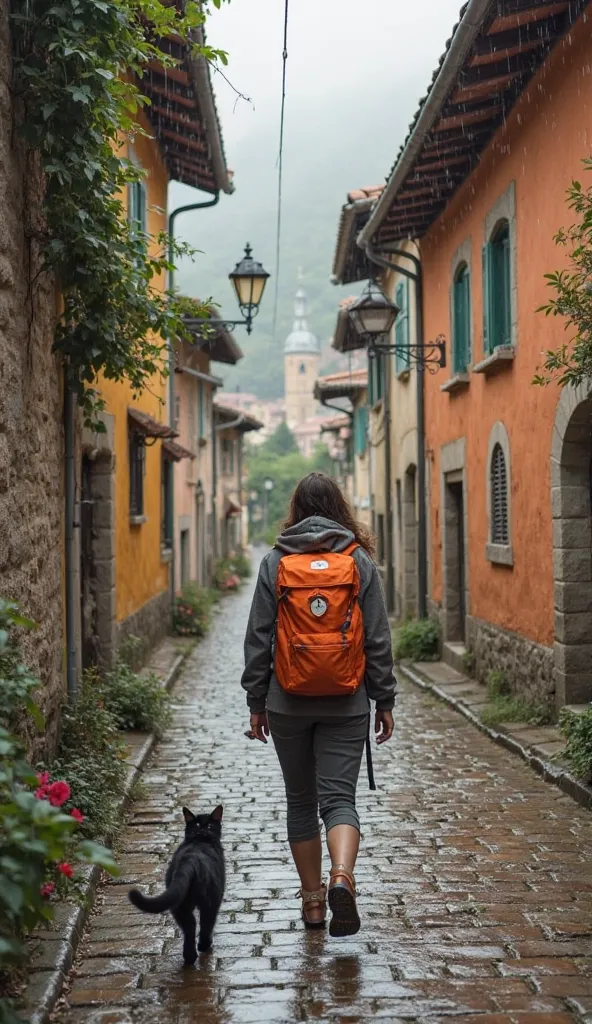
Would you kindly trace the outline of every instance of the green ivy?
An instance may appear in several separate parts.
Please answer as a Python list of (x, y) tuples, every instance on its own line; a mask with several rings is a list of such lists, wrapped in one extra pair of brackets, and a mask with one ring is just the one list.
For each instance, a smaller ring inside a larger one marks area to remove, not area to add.
[[(137, 85), (151, 59), (170, 66), (176, 61), (159, 50), (158, 40), (174, 33), (207, 59), (227, 62), (224, 52), (191, 42), (193, 30), (204, 24), (210, 4), (205, 2), (168, 6), (156, 0), (13, 0), (11, 10), (14, 66), (14, 94), (22, 114), (20, 131), (31, 151), (38, 155), (44, 182), (42, 224), (36, 234), (42, 258), (41, 272), (53, 275), (61, 295), (61, 310), (55, 330), (55, 349), (64, 359), (70, 383), (83, 407), (87, 424), (97, 425), (97, 414), (104, 407), (96, 384), (98, 374), (115, 381), (127, 380), (137, 394), (156, 373), (166, 373), (165, 346), (160, 339), (183, 335), (182, 321), (175, 297), (157, 287), (170, 268), (167, 235), (152, 238), (127, 221), (123, 199), (127, 188), (144, 174), (122, 156), (122, 141), (144, 132), (139, 123), (139, 113), (148, 102)], [(191, 251), (185, 246), (172, 246), (172, 257)], [(210, 0), (217, 8), (224, 0)]]

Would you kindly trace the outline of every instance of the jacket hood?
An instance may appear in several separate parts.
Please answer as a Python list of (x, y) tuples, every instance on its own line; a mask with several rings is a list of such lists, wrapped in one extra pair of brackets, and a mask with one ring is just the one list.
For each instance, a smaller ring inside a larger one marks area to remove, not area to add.
[(317, 516), (313, 516), (306, 519), (292, 527), (287, 528), (276, 541), (276, 547), (288, 554), (299, 554), (311, 552), (328, 551), (340, 552), (346, 549), (355, 539), (354, 535), (350, 530), (331, 520)]

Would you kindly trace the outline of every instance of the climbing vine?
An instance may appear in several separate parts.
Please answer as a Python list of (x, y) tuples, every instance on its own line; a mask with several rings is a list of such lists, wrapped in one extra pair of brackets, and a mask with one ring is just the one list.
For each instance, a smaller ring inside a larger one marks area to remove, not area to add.
[[(176, 62), (158, 48), (158, 39), (175, 34), (208, 60), (226, 63), (226, 53), (192, 41), (196, 29), (205, 24), (209, 2), (166, 5), (156, 0), (13, 0), (12, 19), (14, 94), (21, 132), (31, 152), (38, 155), (43, 193), (40, 223), (34, 228), (41, 258), (41, 274), (52, 274), (62, 298), (53, 347), (63, 357), (70, 384), (84, 410), (86, 422), (96, 424), (102, 406), (96, 377), (128, 381), (138, 393), (156, 372), (167, 372), (163, 339), (183, 332), (181, 312), (175, 297), (157, 287), (170, 266), (166, 235), (152, 238), (127, 219), (124, 200), (127, 188), (144, 174), (124, 157), (123, 142), (144, 133), (139, 114), (148, 101), (137, 85), (150, 61), (157, 60), (166, 67)], [(174, 245), (173, 258), (189, 251), (187, 246)], [(224, 0), (210, 0), (218, 8)]]

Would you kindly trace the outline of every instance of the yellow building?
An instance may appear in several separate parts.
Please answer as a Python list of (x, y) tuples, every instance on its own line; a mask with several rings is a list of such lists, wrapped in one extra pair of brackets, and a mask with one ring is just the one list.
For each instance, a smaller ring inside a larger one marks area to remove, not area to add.
[[(81, 611), (80, 634), (83, 667), (98, 660), (108, 664), (123, 640), (132, 634), (143, 640), (138, 660), (165, 634), (170, 625), (171, 573), (172, 555), (165, 522), (170, 490), (174, 485), (174, 462), (191, 454), (175, 442), (174, 413), (168, 406), (169, 381), (157, 374), (137, 399), (126, 384), (101, 379), (99, 386), (106, 403), (104, 435), (84, 433), (81, 454), (80, 486), (82, 502), (80, 520)], [(154, 65), (140, 86), (151, 101), (144, 125), (151, 137), (137, 136), (129, 143), (126, 156), (145, 171), (144, 180), (129, 187), (127, 199), (128, 216), (153, 237), (167, 229), (167, 191), (170, 180), (180, 181), (213, 196), (233, 191), (224, 156), (207, 63), (185, 51), (178, 54), (183, 61), (173, 70)], [(163, 290), (167, 284), (163, 278), (158, 284)], [(179, 42), (170, 44), (180, 50)]]

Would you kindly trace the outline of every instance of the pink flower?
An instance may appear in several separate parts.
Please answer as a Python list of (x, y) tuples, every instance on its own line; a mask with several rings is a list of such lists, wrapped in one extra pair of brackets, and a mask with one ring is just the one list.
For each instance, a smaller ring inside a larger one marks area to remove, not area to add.
[(48, 788), (47, 793), (48, 798), (51, 805), (56, 807), (60, 807), (70, 798), (70, 786), (65, 781), (57, 781), (52, 783)]
[(48, 771), (37, 775), (38, 787), (34, 792), (35, 797), (41, 800), (46, 798), (49, 785), (50, 776)]
[(72, 867), (69, 863), (65, 862), (61, 862), (56, 865), (58, 871), (62, 874), (68, 878), (72, 878), (74, 872)]
[(74, 808), (70, 813), (73, 818), (79, 823), (82, 823), (85, 819), (83, 814), (78, 808)]
[(55, 884), (52, 882), (48, 882), (42, 885), (40, 889), (40, 893), (42, 897), (47, 898), (54, 892), (55, 888)]

